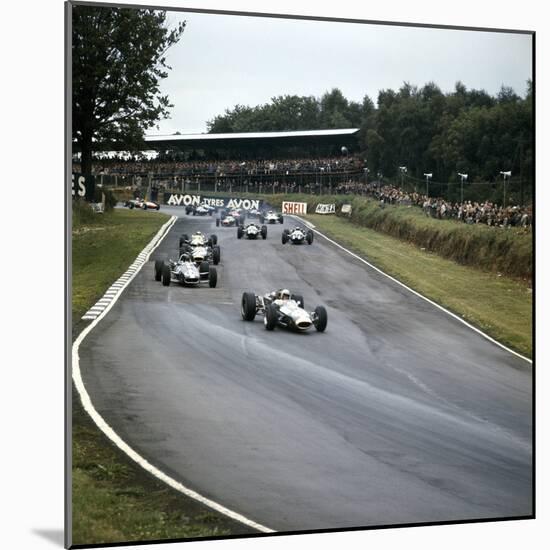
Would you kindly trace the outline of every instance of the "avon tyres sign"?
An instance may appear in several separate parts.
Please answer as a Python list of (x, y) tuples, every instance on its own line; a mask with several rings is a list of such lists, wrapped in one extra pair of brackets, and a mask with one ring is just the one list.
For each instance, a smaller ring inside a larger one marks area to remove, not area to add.
[(335, 214), (336, 210), (335, 208), (335, 204), (318, 204), (315, 211), (318, 214)]
[(79, 198), (85, 200), (89, 202), (93, 202), (95, 193), (95, 180), (94, 176), (90, 175), (83, 175), (79, 173), (72, 173), (72, 195), (73, 199)]
[(307, 203), (302, 202), (298, 202), (282, 201), (282, 213), (286, 215), (287, 214), (302, 214), (302, 215), (307, 213)]
[(164, 202), (166, 205), (179, 206), (198, 206), (202, 204), (219, 208), (252, 210), (250, 209), (259, 209), (263, 204), (263, 200), (233, 197), (218, 197), (194, 194), (184, 194), (164, 193)]

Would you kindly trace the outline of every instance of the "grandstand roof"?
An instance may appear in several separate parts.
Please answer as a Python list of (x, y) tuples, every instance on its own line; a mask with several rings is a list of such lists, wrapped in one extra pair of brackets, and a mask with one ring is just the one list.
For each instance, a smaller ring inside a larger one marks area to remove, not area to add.
[(151, 144), (164, 143), (170, 143), (174, 144), (191, 141), (198, 142), (229, 140), (255, 139), (270, 138), (287, 138), (328, 137), (349, 136), (358, 132), (358, 128), (342, 129), (311, 130), (303, 131), (271, 132), (224, 133), (208, 134), (159, 135), (157, 136), (145, 136), (145, 142)]

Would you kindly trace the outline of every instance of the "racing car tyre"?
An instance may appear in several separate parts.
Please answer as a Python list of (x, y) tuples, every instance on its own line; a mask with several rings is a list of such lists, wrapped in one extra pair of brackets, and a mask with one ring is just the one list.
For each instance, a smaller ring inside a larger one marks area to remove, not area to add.
[(254, 292), (244, 292), (242, 296), (241, 307), (241, 313), (243, 320), (248, 321), (253, 321), (256, 315), (256, 298)]
[(279, 223), (282, 224), (284, 223), (284, 219), (282, 215), (280, 215), (279, 218)]
[(219, 227), (220, 225), (220, 220), (218, 217), (216, 220), (216, 227)]
[(146, 203), (144, 203), (142, 207), (143, 210), (147, 210), (148, 208)]
[(284, 230), (282, 236), (282, 244), (286, 244), (288, 242), (289, 238), (288, 230)]
[(210, 270), (210, 266), (208, 262), (207, 261), (203, 261), (199, 266), (199, 272), (201, 276), (205, 274), (209, 274)]
[(263, 224), (265, 220), (264, 216), (262, 215), (260, 215), (259, 218), (260, 223)]
[(134, 208), (134, 203), (129, 203), (128, 206), (131, 210), (132, 209)]
[(216, 245), (216, 246), (213, 247), (212, 255), (213, 257), (213, 261), (214, 265), (217, 265), (219, 263), (221, 256), (221, 252), (220, 247)]
[(264, 225), (262, 225), (261, 228), (261, 235), (264, 240), (267, 238), (267, 227)]
[(304, 300), (302, 295), (295, 294), (291, 294), (291, 300), (298, 302), (301, 307), (301, 308), (305, 309), (305, 305)]
[(195, 216), (196, 214), (196, 210), (194, 207), (192, 210), (192, 215)]
[(156, 208), (157, 211), (161, 210), (160, 209), (160, 205), (157, 205)]
[(209, 210), (208, 215), (211, 216), (212, 216), (212, 210)]
[(327, 312), (324, 306), (318, 306), (314, 309), (317, 316), (317, 320), (314, 323), (316, 330), (322, 333), (326, 328), (328, 320)]
[(156, 260), (154, 266), (155, 281), (160, 282), (162, 277), (162, 271), (164, 263), (162, 260)]
[(212, 234), (210, 238), (212, 245), (217, 245), (218, 239), (216, 234)]
[(211, 288), (215, 288), (217, 283), (217, 271), (214, 267), (210, 267), (209, 270), (208, 281), (209, 279), (209, 287)]
[(169, 266), (165, 264), (164, 264), (162, 268), (162, 285), (165, 286), (170, 286), (171, 278), (171, 271)]
[(277, 311), (276, 307), (271, 304), (268, 304), (265, 311), (264, 323), (265, 329), (271, 331), (275, 328), (277, 321)]
[(238, 228), (237, 235), (238, 239), (241, 239), (244, 233), (242, 226), (238, 226)]
[(306, 235), (306, 240), (309, 245), (311, 245), (312, 244), (314, 235), (313, 236), (313, 231), (309, 230), (308, 231)]

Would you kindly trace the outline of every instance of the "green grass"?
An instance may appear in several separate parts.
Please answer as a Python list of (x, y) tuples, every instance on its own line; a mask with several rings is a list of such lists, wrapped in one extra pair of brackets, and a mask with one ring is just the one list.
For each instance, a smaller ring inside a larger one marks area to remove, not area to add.
[(169, 217), (163, 213), (116, 209), (105, 214), (93, 214), (91, 219), (85, 214), (77, 214), (73, 220), (72, 243), (73, 290), (72, 295), (72, 303), (73, 321), (79, 319), (103, 294), (114, 281), (123, 274), (139, 253), (158, 231)]
[(98, 430), (80, 406), (75, 402), (73, 418), (73, 544), (96, 544), (112, 542), (222, 536), (250, 532), (251, 530), (224, 517), (173, 490), (150, 476), (118, 451)]
[[(166, 486), (148, 474), (114, 446), (98, 429), (82, 408), (76, 390), (73, 390), (73, 462), (72, 466), (73, 512), (73, 544), (95, 544), (126, 541), (151, 540), (221, 536), (251, 532), (251, 530), (216, 513)], [(73, 325), (75, 332), (81, 324), (80, 317), (128, 267), (140, 252), (168, 219), (166, 215), (149, 212), (117, 210), (101, 215), (88, 213), (85, 208), (76, 208), (73, 212)]]
[(355, 224), (344, 218), (334, 216), (308, 215), (308, 219), (321, 231), (349, 248), (383, 270), (422, 294), (452, 311), (504, 344), (529, 357), (532, 353), (532, 290), (526, 282), (462, 265), (425, 250), (420, 247)]

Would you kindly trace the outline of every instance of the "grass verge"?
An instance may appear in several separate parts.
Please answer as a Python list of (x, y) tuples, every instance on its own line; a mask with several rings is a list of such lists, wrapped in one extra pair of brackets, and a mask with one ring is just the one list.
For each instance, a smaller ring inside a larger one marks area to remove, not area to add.
[[(73, 453), (72, 476), (73, 502), (73, 544), (82, 545), (181, 538), (209, 537), (249, 533), (253, 531), (221, 515), (168, 487), (151, 476), (124, 455), (102, 434), (82, 408), (76, 390), (73, 390)], [(168, 216), (157, 213), (121, 210), (115, 210), (107, 214), (90, 216), (77, 212), (73, 219), (73, 330), (76, 334), (80, 317), (126, 269), (166, 221)]]
[(452, 311), (479, 328), (500, 342), (528, 357), (532, 356), (532, 292), (527, 282), (472, 268), (441, 257), (418, 246), (355, 224), (344, 218), (334, 216), (308, 215), (307, 219), (326, 235), (351, 249), (381, 269), (422, 294)]

